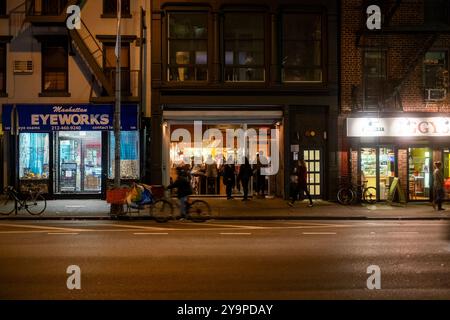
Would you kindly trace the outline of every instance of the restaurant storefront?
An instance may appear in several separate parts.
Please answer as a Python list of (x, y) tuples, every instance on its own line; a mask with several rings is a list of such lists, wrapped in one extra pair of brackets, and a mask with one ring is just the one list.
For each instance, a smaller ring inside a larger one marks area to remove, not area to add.
[[(38, 188), (44, 193), (52, 197), (64, 197), (78, 195), (88, 197), (100, 197), (105, 191), (108, 180), (113, 179), (114, 138), (113, 129), (113, 105), (72, 104), (68, 105), (34, 104), (18, 104), (16, 105), (3, 105), (2, 112), (2, 120), (5, 133), (5, 145), (4, 156), (7, 169), (11, 174), (5, 183), (14, 185), (22, 191), (32, 188)], [(139, 179), (139, 151), (138, 106), (131, 104), (121, 106), (121, 179)]]
[(377, 189), (377, 199), (381, 201), (387, 200), (389, 189), (394, 177), (398, 177), (408, 201), (431, 201), (433, 197), (433, 163), (440, 160), (443, 164), (446, 200), (450, 199), (449, 151), (450, 147), (450, 119), (449, 115), (432, 116), (426, 115), (396, 116), (392, 115), (378, 118), (372, 117), (353, 117), (347, 118), (347, 137), (350, 147), (349, 153), (350, 163), (349, 173), (351, 172), (353, 182), (360, 184), (365, 181), (366, 185)]
[[(226, 196), (222, 172), (224, 165), (228, 161), (235, 166), (235, 176), (236, 182), (240, 166), (246, 156), (252, 165), (256, 164), (258, 155), (265, 168), (270, 172), (265, 177), (265, 194), (270, 196), (281, 195), (283, 186), (283, 176), (280, 172), (280, 164), (284, 161), (280, 146), (282, 145), (283, 115), (282, 111), (235, 111), (231, 110), (226, 112), (209, 110), (210, 111), (163, 111), (163, 184), (167, 184), (176, 179), (176, 167), (185, 167), (190, 173), (194, 195)], [(250, 195), (257, 189), (255, 177), (250, 180)], [(241, 195), (240, 185), (236, 184), (233, 194)]]

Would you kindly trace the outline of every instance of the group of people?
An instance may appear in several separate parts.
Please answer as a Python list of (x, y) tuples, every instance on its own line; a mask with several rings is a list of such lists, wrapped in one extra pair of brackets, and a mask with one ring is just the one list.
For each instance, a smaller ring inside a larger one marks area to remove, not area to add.
[(242, 159), (242, 163), (238, 166), (234, 164), (234, 160), (231, 156), (227, 159), (223, 158), (222, 162), (218, 165), (216, 161), (209, 155), (206, 162), (203, 166), (196, 164), (192, 161), (191, 165), (188, 164), (180, 165), (176, 168), (182, 168), (186, 174), (187, 180), (191, 182), (194, 193), (199, 193), (199, 183), (200, 179), (205, 179), (206, 185), (206, 194), (218, 194), (219, 177), (222, 176), (226, 192), (227, 199), (233, 199), (232, 193), (235, 187), (239, 190), (243, 190), (243, 201), (248, 201), (249, 184), (253, 176), (255, 179), (255, 191), (260, 197), (265, 197), (265, 175), (263, 175), (262, 168), (268, 165), (268, 159), (264, 156), (264, 152), (262, 151), (256, 154), (255, 162), (252, 166), (247, 156)]

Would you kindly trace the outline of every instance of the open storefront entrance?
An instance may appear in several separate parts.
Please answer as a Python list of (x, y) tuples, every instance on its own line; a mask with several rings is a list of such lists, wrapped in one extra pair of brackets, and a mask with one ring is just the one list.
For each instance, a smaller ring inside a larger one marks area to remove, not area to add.
[[(163, 126), (163, 183), (169, 183), (176, 179), (176, 167), (183, 167), (187, 172), (195, 195), (225, 196), (226, 192), (223, 177), (225, 163), (229, 161), (234, 169), (235, 183), (233, 190), (233, 196), (242, 196), (243, 191), (238, 180), (238, 175), (240, 166), (246, 157), (253, 166), (255, 174), (250, 178), (249, 189), (249, 194), (257, 193), (271, 196), (282, 195), (282, 175), (279, 171), (282, 161), (282, 153), (279, 149), (281, 144), (280, 140), (281, 112), (257, 113), (247, 112), (239, 112), (234, 117), (229, 115), (233, 112), (205, 112), (201, 113), (189, 112), (184, 118), (182, 111), (164, 113), (165, 120)], [(258, 156), (263, 167), (276, 169), (274, 173), (258, 177), (256, 167)], [(191, 116), (193, 120), (186, 120)], [(266, 116), (272, 116), (269, 120)], [(245, 134), (246, 138), (242, 140)]]

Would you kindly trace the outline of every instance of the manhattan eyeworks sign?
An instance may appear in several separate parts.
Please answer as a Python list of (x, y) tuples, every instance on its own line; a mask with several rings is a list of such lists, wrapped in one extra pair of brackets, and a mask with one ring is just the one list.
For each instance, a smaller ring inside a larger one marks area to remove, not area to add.
[[(114, 105), (110, 104), (97, 105), (87, 104), (59, 104), (55, 105), (43, 104), (16, 104), (15, 113), (17, 118), (16, 122), (18, 126), (19, 131), (25, 132), (52, 131), (101, 131), (114, 129)], [(121, 130), (129, 131), (138, 129), (138, 106), (135, 104), (125, 104), (121, 106)], [(2, 112), (2, 119), (5, 130), (11, 130), (11, 124), (13, 121), (13, 105), (4, 105)]]
[(350, 137), (431, 137), (441, 137), (450, 136), (450, 117), (397, 117), (393, 118), (347, 118), (347, 136)]

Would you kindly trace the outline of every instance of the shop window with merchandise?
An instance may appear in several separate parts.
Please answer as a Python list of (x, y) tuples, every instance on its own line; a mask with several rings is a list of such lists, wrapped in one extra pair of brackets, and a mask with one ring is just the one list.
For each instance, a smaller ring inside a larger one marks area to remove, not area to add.
[(40, 188), (41, 192), (48, 193), (49, 165), (49, 133), (21, 133), (19, 137), (19, 175), (21, 191), (26, 191), (31, 188)]

